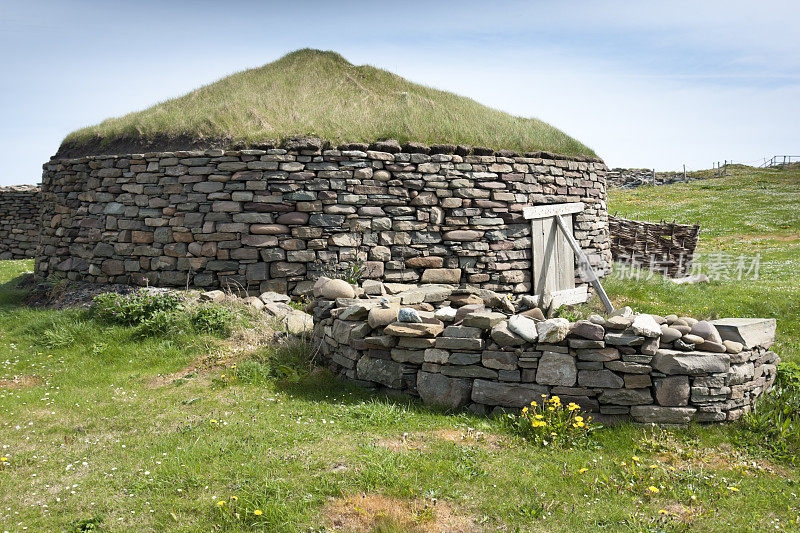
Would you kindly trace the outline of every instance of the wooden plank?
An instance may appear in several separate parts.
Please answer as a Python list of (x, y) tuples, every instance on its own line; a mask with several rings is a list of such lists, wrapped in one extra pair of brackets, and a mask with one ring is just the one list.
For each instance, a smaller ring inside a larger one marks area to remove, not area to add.
[(533, 219), (548, 218), (557, 215), (576, 213), (583, 211), (585, 205), (581, 202), (574, 202), (576, 203), (553, 204), (546, 205), (528, 206), (523, 208), (523, 215), (525, 219)]
[(612, 313), (614, 310), (613, 304), (611, 303), (596, 274), (590, 263), (571, 233), (567, 229), (563, 220), (560, 215), (554, 215), (554, 220), (576, 255), (578, 256), (580, 264), (584, 266), (585, 270), (590, 282), (596, 290), (608, 313)]
[[(556, 281), (554, 290), (560, 290), (571, 289), (575, 287), (575, 260), (574, 252), (565, 238), (561, 238), (557, 235), (558, 249), (558, 269), (556, 273)], [(563, 215), (564, 225), (571, 235), (573, 231), (572, 226), (572, 214)], [(557, 225), (553, 223), (553, 228), (554, 232), (558, 233)]]
[(551, 306), (555, 309), (564, 305), (572, 305), (586, 302), (588, 299), (588, 291), (587, 286), (585, 284), (575, 288), (557, 291), (552, 294), (552, 299)]

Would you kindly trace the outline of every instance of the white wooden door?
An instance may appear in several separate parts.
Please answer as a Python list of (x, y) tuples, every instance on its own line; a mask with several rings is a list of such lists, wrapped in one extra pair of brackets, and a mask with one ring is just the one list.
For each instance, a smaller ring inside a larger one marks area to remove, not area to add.
[(568, 203), (526, 207), (523, 212), (525, 217), (531, 220), (533, 278), (533, 292), (539, 301), (539, 305), (545, 307), (550, 306), (557, 307), (564, 305), (585, 302), (588, 298), (588, 293), (585, 285), (575, 288), (575, 255), (568, 241), (559, 228), (554, 216), (560, 215), (568, 233), (572, 235), (573, 214), (582, 211), (583, 203)]

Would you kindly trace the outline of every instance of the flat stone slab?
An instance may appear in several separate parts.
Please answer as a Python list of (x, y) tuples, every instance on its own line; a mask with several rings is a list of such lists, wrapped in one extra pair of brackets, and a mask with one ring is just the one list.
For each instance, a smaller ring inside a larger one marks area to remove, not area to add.
[(690, 407), (669, 407), (646, 405), (636, 405), (631, 407), (631, 415), (634, 420), (641, 423), (685, 424), (691, 420), (697, 409)]
[(548, 394), (548, 388), (543, 386), (528, 384), (509, 384), (490, 381), (480, 379), (476, 379), (473, 383), (472, 394), (472, 401), (486, 405), (520, 408), (531, 404), (531, 402), (541, 402), (541, 394)]
[(741, 343), (748, 350), (758, 346), (768, 348), (774, 344), (776, 325), (776, 319), (754, 318), (728, 318), (710, 321), (716, 328), (723, 341), (728, 340)]
[(727, 373), (730, 369), (730, 355), (693, 351), (687, 352), (662, 349), (657, 351), (651, 363), (653, 369), (668, 375), (690, 375), (694, 376), (715, 373)]

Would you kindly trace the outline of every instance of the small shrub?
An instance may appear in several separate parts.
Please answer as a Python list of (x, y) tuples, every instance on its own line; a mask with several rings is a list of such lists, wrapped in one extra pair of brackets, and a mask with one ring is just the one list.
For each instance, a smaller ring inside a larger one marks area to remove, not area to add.
[(253, 383), (261, 382), (268, 378), (276, 379), (294, 383), (299, 381), (314, 369), (315, 352), (308, 341), (300, 340), (288, 343), (284, 343), (274, 347), (270, 347), (255, 355), (252, 359), (241, 362), (236, 370), (236, 380)]
[(93, 516), (93, 517), (75, 520), (70, 523), (66, 531), (69, 533), (81, 533), (95, 531), (100, 531), (102, 527), (103, 518), (99, 516)]
[(591, 423), (591, 417), (580, 415), (580, 407), (574, 403), (563, 405), (557, 395), (547, 399), (547, 395), (542, 395), (542, 403), (531, 402), (530, 407), (524, 407), (519, 415), (509, 414), (505, 416), (504, 421), (510, 430), (530, 441), (542, 446), (571, 447), (586, 444), (591, 433), (595, 431), (599, 426)]
[(340, 262), (327, 263), (319, 263), (320, 275), (333, 279), (341, 279), (346, 281), (351, 284), (358, 284), (364, 275), (366, 270), (366, 263), (364, 259), (356, 258), (354, 261), (339, 263)]
[(800, 367), (792, 362), (779, 365), (778, 374), (774, 388), (762, 396), (755, 405), (752, 411), (743, 417), (743, 424), (746, 431), (741, 436), (746, 442), (760, 446), (767, 450), (769, 454), (778, 459), (794, 465), (800, 464)]
[(205, 307), (197, 309), (192, 316), (191, 320), (192, 324), (197, 331), (222, 336), (226, 336), (230, 335), (232, 328), (232, 324), (236, 319), (236, 313), (229, 308), (216, 306), (214, 307)]
[(104, 293), (95, 297), (89, 311), (91, 316), (107, 323), (130, 326), (136, 326), (151, 322), (155, 319), (163, 320), (166, 315), (172, 313), (178, 313), (184, 310), (182, 299), (176, 294), (171, 292), (163, 293), (156, 293), (144, 290), (140, 290), (129, 294)]

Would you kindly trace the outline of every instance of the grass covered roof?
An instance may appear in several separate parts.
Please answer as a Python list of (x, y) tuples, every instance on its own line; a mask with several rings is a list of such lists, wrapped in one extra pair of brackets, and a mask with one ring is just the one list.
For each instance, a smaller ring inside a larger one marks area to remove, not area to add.
[(369, 143), (384, 139), (430, 144), (459, 144), (526, 152), (542, 150), (569, 155), (595, 155), (591, 149), (541, 120), (517, 117), (482, 105), (472, 99), (413, 83), (390, 72), (367, 65), (355, 66), (335, 52), (301, 49), (263, 66), (236, 73), (177, 98), (164, 101), (151, 107), (72, 132), (65, 138), (59, 151), (60, 155), (83, 155), (91, 153), (117, 153), (257, 144), (300, 136), (314, 136), (336, 143)]

